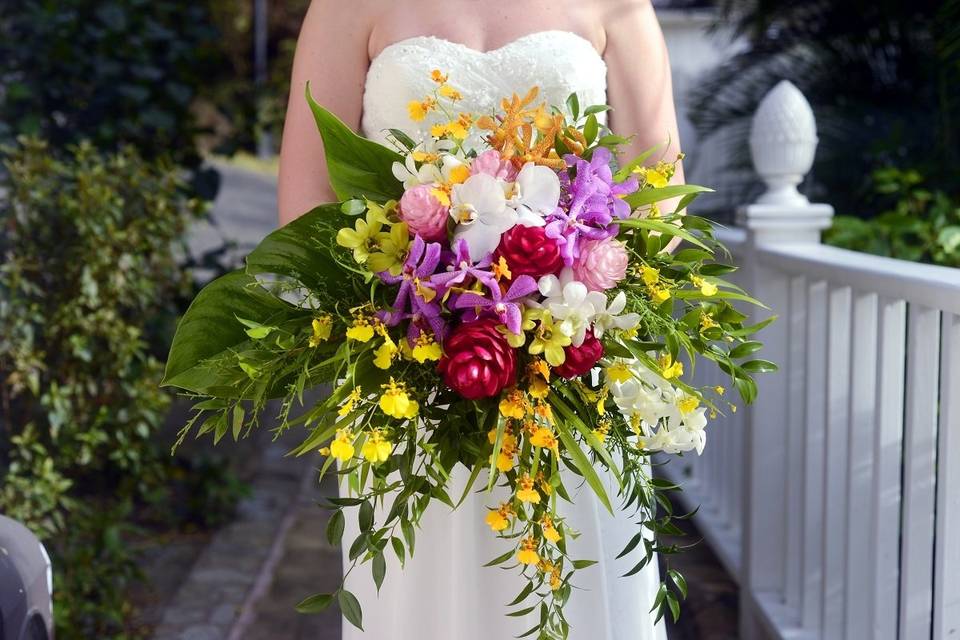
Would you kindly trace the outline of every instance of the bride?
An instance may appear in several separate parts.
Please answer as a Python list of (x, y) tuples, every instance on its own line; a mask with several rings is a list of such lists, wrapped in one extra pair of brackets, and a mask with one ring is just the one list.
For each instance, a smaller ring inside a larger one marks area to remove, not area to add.
[[(336, 200), (326, 181), (322, 144), (303, 94), (308, 80), (316, 99), (365, 136), (385, 143), (389, 127), (425, 135), (430, 123), (411, 123), (405, 105), (430, 91), (430, 70), (441, 69), (464, 96), (464, 111), (491, 112), (500, 98), (540, 86), (540, 98), (550, 104), (563, 104), (569, 94), (577, 91), (581, 104), (611, 104), (611, 124), (621, 133), (638, 133), (626, 150), (631, 157), (650, 147), (672, 141), (664, 155), (676, 156), (678, 135), (666, 48), (650, 0), (314, 0), (305, 20), (294, 64), (289, 107), (283, 137), (279, 186), (279, 222), (286, 223), (320, 203)], [(379, 595), (368, 575), (351, 576), (349, 587), (364, 605), (364, 633), (344, 623), (344, 640), (505, 640), (527, 631), (537, 620), (504, 616), (504, 607), (523, 586), (515, 574), (496, 568), (482, 568), (478, 559), (495, 558), (502, 550), (482, 520), (492, 499), (482, 491), (473, 493), (454, 513), (437, 507), (424, 516), (416, 545), (419, 552), (402, 569), (392, 565)], [(619, 578), (633, 566), (615, 558), (638, 529), (627, 513), (611, 517), (586, 487), (568, 507), (567, 522), (582, 533), (571, 546), (578, 557), (599, 559), (600, 563), (578, 573), (578, 590), (566, 609), (573, 640), (651, 640), (665, 638), (663, 624), (654, 625), (651, 609), (660, 579), (654, 563), (632, 578)]]

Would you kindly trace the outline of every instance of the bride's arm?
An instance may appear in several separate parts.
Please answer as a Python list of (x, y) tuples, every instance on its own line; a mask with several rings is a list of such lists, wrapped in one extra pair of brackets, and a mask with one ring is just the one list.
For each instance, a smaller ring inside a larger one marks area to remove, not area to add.
[(299, 38), (294, 60), (290, 94), (281, 148), (279, 179), (279, 222), (284, 225), (317, 205), (336, 199), (328, 184), (322, 142), (305, 98), (306, 85), (309, 80), (314, 98), (340, 117), (347, 124), (356, 130), (360, 124), (364, 81), (369, 62), (368, 55), (369, 22), (365, 14), (366, 2), (354, 0), (346, 11), (340, 0), (313, 0), (307, 13)]
[[(628, 161), (651, 147), (663, 145), (649, 162), (654, 163), (661, 158), (672, 162), (681, 150), (673, 94), (670, 64), (664, 38), (650, 0), (630, 0), (614, 2), (604, 2), (608, 12), (604, 17), (606, 36), (606, 46), (604, 57), (608, 66), (608, 98), (613, 109), (609, 116), (612, 129), (622, 135), (636, 134), (631, 144), (625, 148), (621, 160)], [(685, 181), (681, 162), (672, 181), (679, 184)]]

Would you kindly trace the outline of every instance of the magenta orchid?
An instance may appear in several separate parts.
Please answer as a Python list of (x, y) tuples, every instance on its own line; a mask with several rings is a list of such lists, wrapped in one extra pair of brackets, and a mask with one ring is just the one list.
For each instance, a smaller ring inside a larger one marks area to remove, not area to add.
[(527, 275), (521, 275), (512, 282), (506, 293), (501, 294), (499, 287), (492, 291), (496, 291), (489, 297), (473, 292), (464, 293), (457, 300), (454, 306), (458, 309), (473, 309), (477, 318), (483, 311), (490, 312), (506, 325), (507, 329), (514, 334), (521, 334), (522, 307), (523, 300), (538, 290), (537, 282), (531, 277)]

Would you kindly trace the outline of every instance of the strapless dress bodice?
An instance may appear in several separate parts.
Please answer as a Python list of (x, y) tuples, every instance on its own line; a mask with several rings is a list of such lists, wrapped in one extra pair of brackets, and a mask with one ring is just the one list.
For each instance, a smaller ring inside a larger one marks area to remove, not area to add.
[(540, 88), (538, 100), (553, 105), (563, 105), (570, 94), (576, 92), (582, 105), (606, 103), (607, 69), (601, 56), (589, 41), (569, 31), (546, 31), (529, 34), (491, 51), (482, 52), (462, 44), (430, 36), (418, 36), (389, 45), (371, 62), (366, 79), (363, 103), (362, 134), (372, 139), (386, 143), (388, 128), (400, 129), (415, 137), (425, 137), (435, 120), (429, 118), (419, 123), (410, 120), (406, 106), (413, 100), (421, 100), (437, 88), (430, 78), (431, 70), (438, 69), (449, 75), (451, 85), (461, 92), (463, 99), (457, 106), (461, 111), (476, 114), (492, 113), (498, 106), (500, 100), (515, 93), (523, 95), (534, 85)]

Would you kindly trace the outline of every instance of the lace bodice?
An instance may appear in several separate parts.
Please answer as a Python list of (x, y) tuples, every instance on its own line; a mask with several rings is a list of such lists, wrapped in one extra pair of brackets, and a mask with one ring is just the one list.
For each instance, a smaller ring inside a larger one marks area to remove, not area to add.
[(606, 65), (591, 43), (580, 36), (567, 31), (545, 31), (527, 35), (489, 52), (478, 51), (465, 45), (430, 36), (413, 37), (387, 46), (372, 62), (367, 74), (363, 104), (362, 132), (365, 136), (386, 143), (386, 129), (396, 128), (421, 137), (425, 136), (434, 120), (417, 123), (410, 120), (406, 107), (411, 100), (421, 100), (436, 88), (430, 78), (430, 71), (437, 68), (450, 75), (450, 84), (462, 93), (461, 111), (477, 114), (494, 112), (501, 98), (517, 93), (522, 95), (533, 86), (540, 86), (540, 100), (552, 105), (562, 105), (571, 93), (576, 92), (582, 105), (606, 103)]

